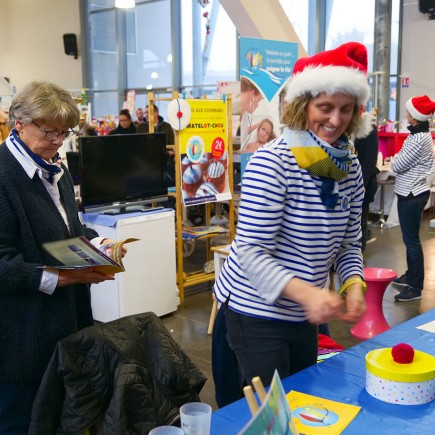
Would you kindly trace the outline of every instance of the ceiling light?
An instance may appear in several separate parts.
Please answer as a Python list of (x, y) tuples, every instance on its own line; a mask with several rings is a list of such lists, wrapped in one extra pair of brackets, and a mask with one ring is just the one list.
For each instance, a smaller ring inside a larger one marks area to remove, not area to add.
[(115, 7), (120, 8), (125, 8), (123, 9), (131, 8), (135, 7), (135, 0), (115, 0)]

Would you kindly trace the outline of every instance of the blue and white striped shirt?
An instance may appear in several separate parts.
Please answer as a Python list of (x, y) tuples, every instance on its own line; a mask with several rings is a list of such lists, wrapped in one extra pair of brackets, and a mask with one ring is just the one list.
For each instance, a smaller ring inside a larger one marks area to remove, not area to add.
[(333, 210), (327, 209), (321, 200), (320, 191), (321, 181), (319, 177), (310, 175), (308, 171), (299, 167), (288, 145), (295, 146), (302, 141), (311, 141), (314, 147), (317, 145), (307, 132), (300, 132), (287, 129), (283, 135), (258, 150), (250, 160), (243, 177), (237, 234), (231, 248), (229, 256), (222, 269), (214, 288), (215, 296), (223, 304), (231, 293), (229, 307), (238, 312), (257, 317), (290, 321), (304, 321), (306, 316), (301, 306), (291, 300), (281, 297), (284, 287), (294, 276), (321, 288), (326, 284), (329, 272), (333, 263), (343, 283), (351, 275), (363, 276), (360, 217), (364, 191), (361, 171), (357, 158), (352, 154), (349, 175), (337, 183), (339, 199)]
[(420, 132), (415, 134), (409, 134), (404, 143), (400, 151), (393, 157), (391, 168), (396, 173), (395, 190), (396, 194), (406, 197), (411, 193), (416, 196), (430, 189), (426, 178), (433, 172), (434, 167), (433, 144), (432, 137), (430, 132)]

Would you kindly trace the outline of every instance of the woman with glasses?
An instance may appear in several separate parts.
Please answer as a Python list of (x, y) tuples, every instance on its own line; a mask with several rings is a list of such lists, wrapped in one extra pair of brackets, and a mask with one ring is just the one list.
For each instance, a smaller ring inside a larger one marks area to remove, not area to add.
[(58, 151), (66, 137), (74, 133), (70, 130), (79, 123), (79, 110), (68, 92), (54, 84), (41, 81), (34, 81), (25, 86), (13, 99), (9, 112), (10, 134), (0, 147), (0, 355), (0, 434), (28, 434), (33, 400), (49, 360), (59, 340), (93, 323), (90, 299), (89, 284), (114, 279), (113, 275), (107, 275), (90, 268), (74, 270), (61, 270), (51, 267), (59, 264), (42, 247), (43, 243), (84, 236), (97, 246), (110, 242), (82, 224), (76, 204), (72, 179), (66, 167), (62, 164)]

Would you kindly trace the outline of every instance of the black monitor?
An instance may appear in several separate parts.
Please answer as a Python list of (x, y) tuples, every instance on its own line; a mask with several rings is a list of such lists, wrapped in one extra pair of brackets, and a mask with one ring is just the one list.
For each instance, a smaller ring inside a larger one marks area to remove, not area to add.
[(78, 186), (80, 183), (80, 172), (79, 153), (77, 152), (70, 151), (66, 153), (67, 166), (72, 178), (75, 186)]
[(79, 142), (80, 166), (80, 191), (83, 210), (101, 208), (111, 209), (116, 204), (120, 212), (127, 211), (130, 204), (151, 203), (153, 198), (166, 197), (167, 193), (166, 176), (166, 140), (164, 132), (153, 134), (133, 134), (80, 137)]

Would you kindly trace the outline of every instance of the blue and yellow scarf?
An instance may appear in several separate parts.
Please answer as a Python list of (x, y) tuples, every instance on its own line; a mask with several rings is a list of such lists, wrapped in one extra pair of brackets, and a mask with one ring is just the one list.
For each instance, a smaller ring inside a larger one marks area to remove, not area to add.
[(308, 134), (312, 140), (302, 140), (292, 146), (290, 137), (287, 141), (299, 167), (308, 171), (311, 175), (315, 175), (321, 178), (322, 182), (320, 193), (323, 204), (329, 209), (333, 209), (337, 203), (338, 199), (338, 193), (334, 192), (335, 182), (344, 179), (349, 172), (351, 164), (350, 150), (351, 146), (347, 138), (343, 136), (338, 139), (334, 147), (322, 141), (308, 129)]

